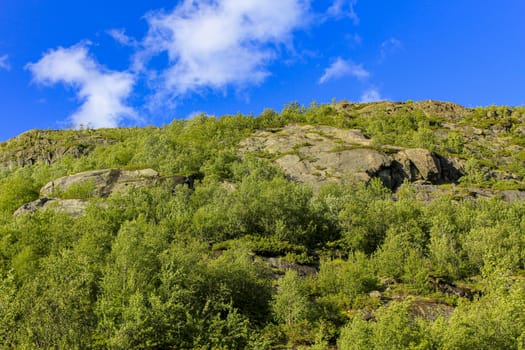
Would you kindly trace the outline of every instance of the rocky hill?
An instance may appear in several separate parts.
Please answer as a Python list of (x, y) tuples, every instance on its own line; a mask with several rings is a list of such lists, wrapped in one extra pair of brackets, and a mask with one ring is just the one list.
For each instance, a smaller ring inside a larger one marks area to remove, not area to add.
[(297, 349), (375, 348), (468, 349), (480, 348), (519, 349), (523, 342), (525, 289), (525, 107), (465, 108), (452, 103), (434, 101), (361, 103), (342, 102), (304, 107), (292, 102), (280, 111), (266, 110), (257, 117), (240, 115), (216, 117), (201, 115), (160, 127), (89, 130), (31, 130), (0, 145), (0, 348), (79, 348), (152, 349), (160, 348)]
[(118, 141), (118, 138), (112, 137), (107, 134), (102, 130), (98, 131), (91, 130), (73, 131), (62, 131), (40, 130), (33, 129), (26, 132), (4, 143), (0, 144), (0, 166), (7, 167), (17, 166), (22, 167), (40, 163), (51, 164), (61, 159), (66, 156), (71, 156), (76, 158), (89, 153), (97, 146), (112, 144)]

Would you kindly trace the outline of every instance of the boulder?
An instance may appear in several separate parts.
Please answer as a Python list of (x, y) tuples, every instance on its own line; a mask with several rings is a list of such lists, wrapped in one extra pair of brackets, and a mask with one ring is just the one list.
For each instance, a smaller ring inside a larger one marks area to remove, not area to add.
[(75, 199), (68, 199), (60, 198), (60, 196), (66, 193), (70, 197), (76, 194), (74, 191), (67, 193), (70, 189), (80, 189), (79, 194), (86, 195), (84, 185), (89, 190), (88, 197), (106, 197), (114, 193), (122, 192), (129, 188), (133, 188), (156, 185), (163, 183), (174, 189), (178, 185), (187, 185), (190, 189), (194, 189), (194, 176), (176, 176), (160, 177), (158, 172), (152, 169), (147, 169), (128, 171), (117, 169), (106, 169), (100, 170), (87, 171), (69, 176), (62, 177), (48, 183), (40, 189), (41, 198), (32, 202), (23, 205), (15, 211), (13, 215), (18, 216), (26, 214), (32, 214), (38, 210), (51, 209), (68, 213), (74, 217), (81, 216), (88, 202), (82, 197)]
[(158, 172), (152, 169), (148, 169), (128, 171), (117, 169), (105, 169), (103, 170), (95, 170), (83, 172), (69, 176), (62, 177), (54, 180), (43, 186), (40, 191), (41, 196), (45, 197), (58, 196), (74, 186), (88, 185), (93, 187), (93, 196), (106, 197), (115, 192), (120, 192), (130, 187), (138, 187), (151, 185), (160, 179)]
[(394, 159), (401, 165), (401, 169), (405, 178), (412, 182), (419, 180), (428, 181), (434, 183), (441, 180), (441, 165), (438, 158), (429, 151), (425, 149), (416, 148), (418, 149), (405, 149), (394, 155)]
[(314, 184), (318, 184), (326, 181), (320, 177), (321, 173), (316, 173), (311, 165), (309, 161), (302, 159), (296, 154), (288, 154), (277, 159), (276, 162), (284, 171), (290, 179), (300, 182)]
[(464, 175), (464, 168), (465, 160), (454, 157), (446, 157), (435, 154), (434, 153), (434, 157), (438, 159), (440, 164), (441, 172), (441, 178), (440, 183), (457, 183), (460, 178)]
[(86, 200), (76, 199), (60, 199), (44, 197), (29, 203), (24, 204), (14, 212), (14, 216), (30, 215), (34, 213), (38, 210), (53, 210), (61, 212), (65, 212), (73, 217), (78, 217), (82, 215), (88, 203)]
[(328, 171), (335, 174), (354, 173), (363, 173), (371, 176), (376, 174), (383, 168), (390, 167), (391, 163), (391, 159), (383, 153), (369, 148), (358, 148), (336, 152), (329, 152), (313, 160), (313, 163), (319, 167), (328, 169)]
[(382, 293), (381, 292), (377, 290), (374, 290), (368, 293), (369, 297), (379, 299), (381, 299), (382, 295)]

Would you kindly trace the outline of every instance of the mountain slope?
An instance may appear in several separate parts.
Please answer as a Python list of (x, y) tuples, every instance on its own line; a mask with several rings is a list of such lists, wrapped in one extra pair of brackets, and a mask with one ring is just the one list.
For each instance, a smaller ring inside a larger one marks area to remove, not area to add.
[(217, 118), (204, 115), (160, 127), (67, 131), (30, 131), (0, 145), (0, 343), (2, 348), (153, 349), (168, 348), (231, 349), (301, 349), (464, 348), (519, 349), (525, 336), (525, 295), (524, 108), (496, 107), (470, 109), (449, 103), (431, 101), (358, 104), (346, 102), (305, 107), (292, 103), (279, 112), (267, 110), (257, 117), (237, 115)]

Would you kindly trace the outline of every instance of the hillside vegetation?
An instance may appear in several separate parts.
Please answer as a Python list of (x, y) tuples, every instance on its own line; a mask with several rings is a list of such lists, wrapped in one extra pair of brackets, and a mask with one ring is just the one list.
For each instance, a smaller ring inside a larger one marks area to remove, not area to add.
[(83, 130), (31, 130), (0, 145), (0, 348), (19, 349), (525, 349), (525, 108), (493, 107), (470, 109), (450, 103), (430, 101), (358, 104), (343, 102), (305, 107), (292, 102), (279, 112), (267, 109), (258, 116), (235, 115), (218, 117), (201, 115), (160, 127)]

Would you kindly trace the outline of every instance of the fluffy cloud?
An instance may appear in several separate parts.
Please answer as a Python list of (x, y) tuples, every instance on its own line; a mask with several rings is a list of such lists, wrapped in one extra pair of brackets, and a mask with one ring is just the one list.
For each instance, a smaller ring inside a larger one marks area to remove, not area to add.
[(121, 44), (121, 45), (134, 47), (138, 46), (138, 43), (136, 39), (127, 35), (126, 34), (124, 29), (112, 29), (107, 31), (107, 34), (111, 36), (114, 40)]
[(260, 84), (269, 74), (268, 65), (277, 55), (279, 46), (290, 44), (293, 32), (304, 24), (308, 14), (308, 0), (287, 0), (271, 1), (249, 0), (185, 0), (170, 13), (151, 13), (146, 16), (149, 26), (149, 31), (143, 43), (145, 50), (137, 55), (134, 69), (141, 69), (149, 57), (167, 52), (170, 67), (161, 74), (163, 87), (171, 95), (180, 95), (205, 88), (220, 89), (230, 86), (241, 87)]
[(359, 18), (354, 8), (358, 0), (334, 0), (331, 6), (327, 9), (327, 14), (332, 17), (339, 18), (347, 17), (351, 19), (355, 25), (359, 24)]
[(99, 65), (88, 53), (87, 43), (82, 43), (69, 48), (60, 48), (47, 52), (38, 62), (28, 64), (27, 68), (32, 72), (34, 81), (41, 84), (52, 85), (62, 83), (75, 89), (78, 98), (82, 103), (81, 107), (70, 117), (75, 127), (86, 126), (96, 128), (117, 126), (123, 118), (135, 118), (135, 111), (124, 103), (126, 99), (130, 94), (134, 83), (134, 78), (130, 73), (110, 71)]
[(356, 64), (349, 60), (345, 60), (339, 57), (327, 68), (326, 68), (324, 73), (319, 80), (319, 83), (322, 84), (330, 80), (341, 78), (347, 76), (352, 76), (359, 79), (365, 79), (369, 77), (369, 72), (360, 64)]
[(8, 57), (9, 58), (7, 54), (0, 56), (0, 69), (10, 70), (11, 67), (8, 61)]
[(364, 91), (362, 95), (361, 96), (360, 102), (364, 103), (373, 102), (384, 100), (384, 99), (377, 88), (372, 87)]

